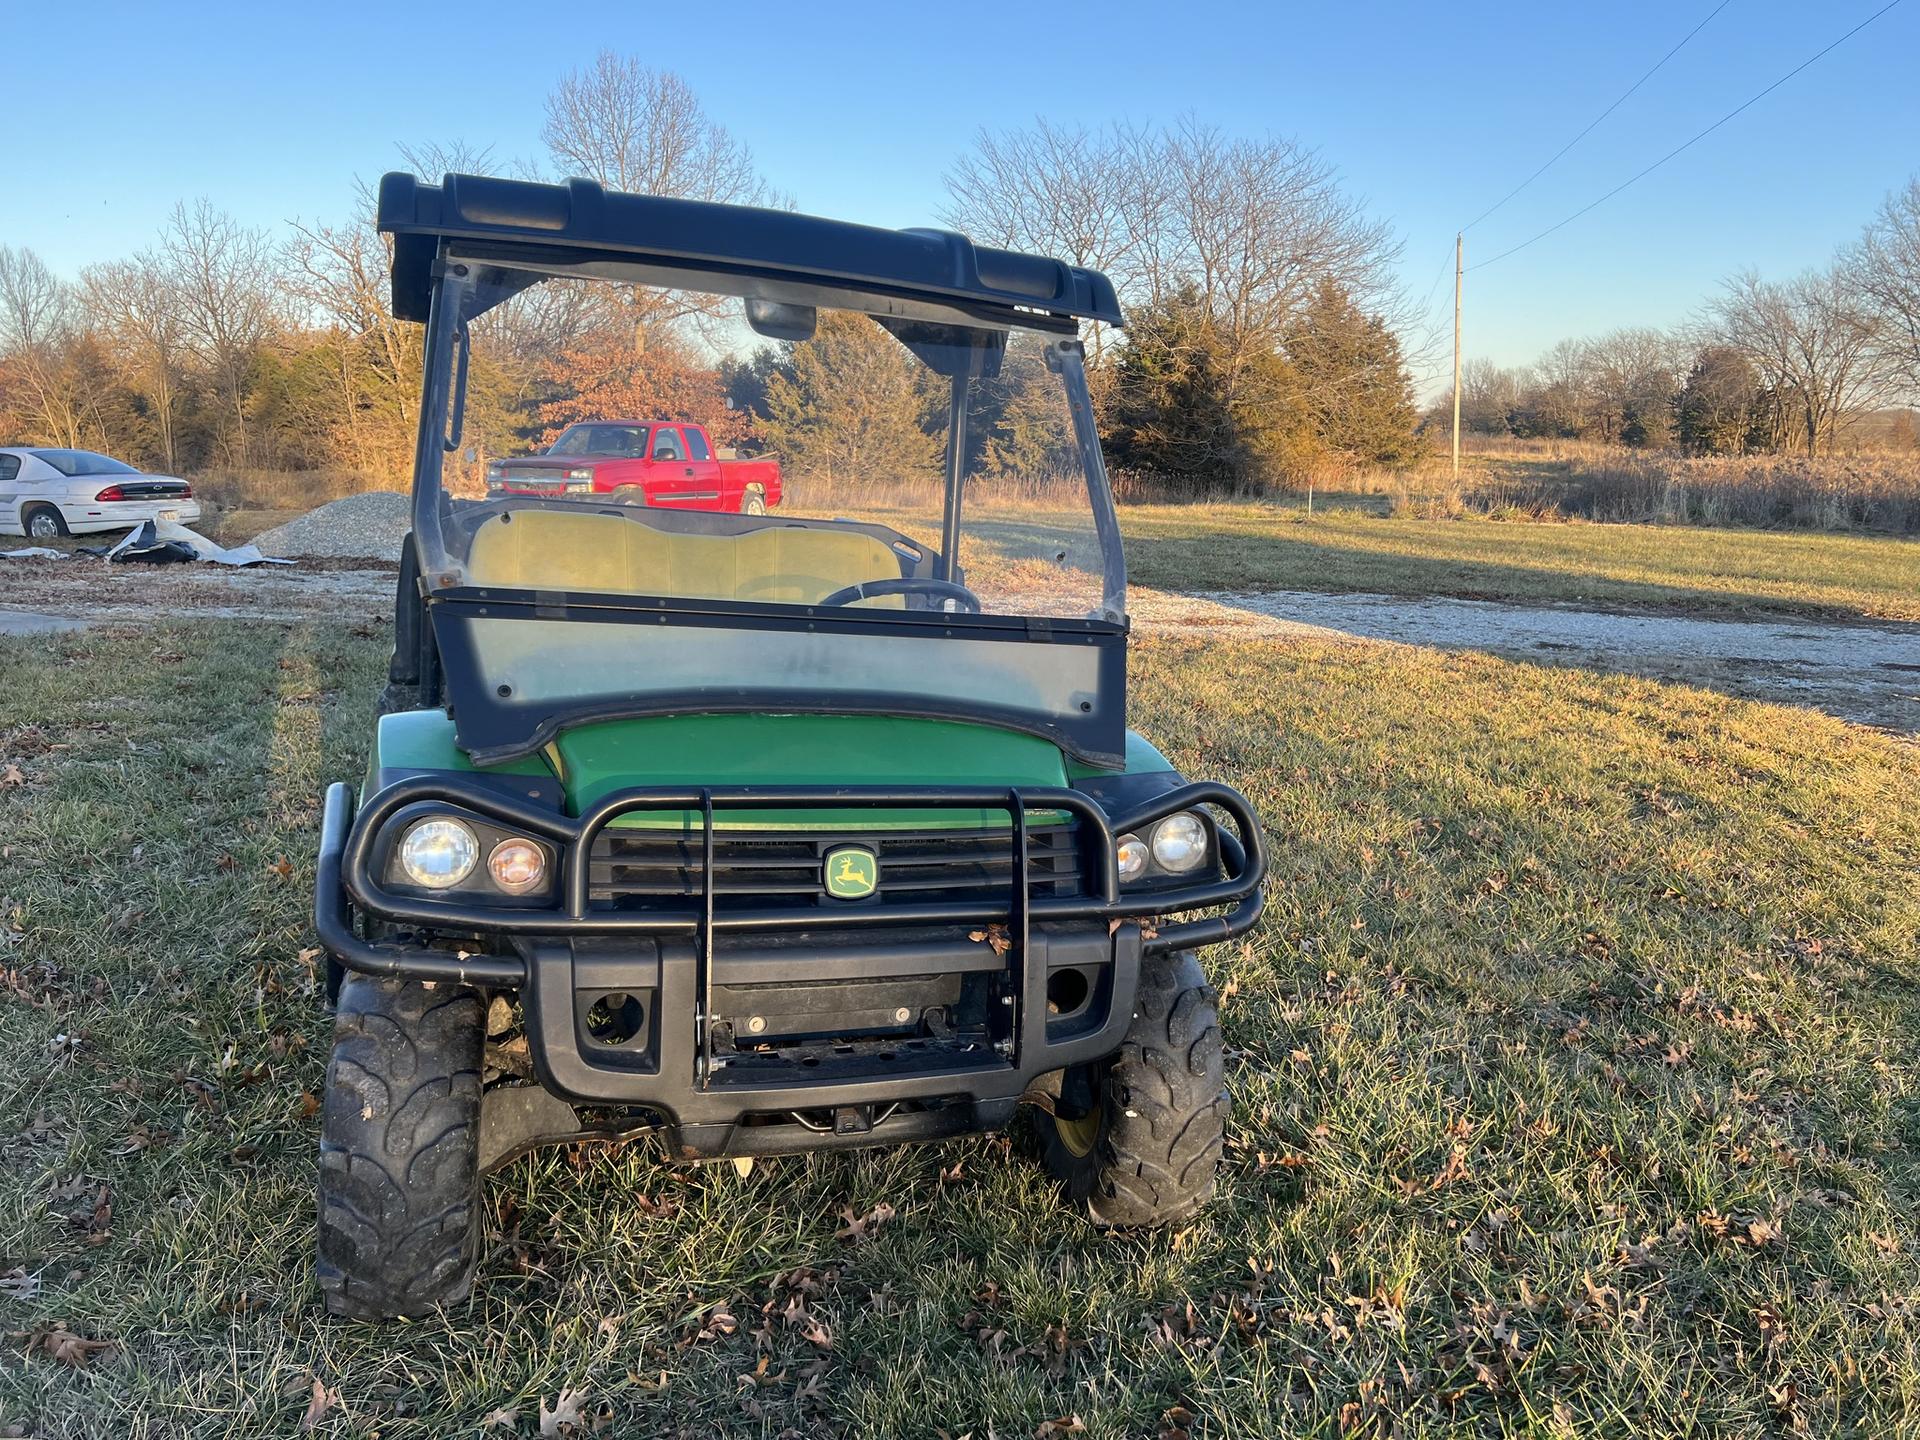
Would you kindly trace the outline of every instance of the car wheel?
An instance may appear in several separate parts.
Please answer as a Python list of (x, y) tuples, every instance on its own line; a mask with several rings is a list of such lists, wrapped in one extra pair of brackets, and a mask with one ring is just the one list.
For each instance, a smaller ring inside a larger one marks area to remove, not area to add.
[(445, 983), (433, 986), (354, 974), (339, 989), (333, 1049), (326, 1077), (318, 1174), (318, 1282), (333, 1315), (371, 1320), (416, 1315), (466, 1297), (477, 1262), (480, 1236), (478, 1151), (485, 1007), (477, 990)]
[(749, 490), (743, 496), (740, 513), (747, 515), (767, 515), (767, 508), (763, 492), (756, 490)]
[(612, 499), (617, 503), (646, 507), (648, 503), (644, 487), (629, 485), (615, 488), (611, 493)]
[(1143, 960), (1133, 1022), (1119, 1051), (1108, 1059), (1072, 1068), (1062, 1075), (1053, 1113), (1035, 1116), (1045, 1162), (1068, 1194), (1099, 1225), (1112, 1227), (1160, 1225), (1184, 1219), (1211, 1197), (1222, 1152), (1229, 1103), (1224, 1084), (1224, 1056), (1213, 993), (1194, 955), (1183, 953)]
[(44, 503), (28, 507), (25, 513), (24, 533), (28, 536), (39, 541), (66, 537), (70, 533), (64, 519), (56, 507)]

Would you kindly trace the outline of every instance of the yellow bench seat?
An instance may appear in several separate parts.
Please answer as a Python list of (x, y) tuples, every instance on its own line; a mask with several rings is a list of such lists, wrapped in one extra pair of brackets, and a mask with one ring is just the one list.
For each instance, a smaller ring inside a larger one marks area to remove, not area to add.
[[(809, 605), (851, 584), (902, 576), (900, 557), (882, 540), (863, 532), (774, 525), (733, 535), (694, 534), (656, 529), (637, 517), (529, 508), (488, 517), (473, 535), (467, 565), (469, 581), (482, 586)], [(899, 608), (900, 596), (867, 603)]]

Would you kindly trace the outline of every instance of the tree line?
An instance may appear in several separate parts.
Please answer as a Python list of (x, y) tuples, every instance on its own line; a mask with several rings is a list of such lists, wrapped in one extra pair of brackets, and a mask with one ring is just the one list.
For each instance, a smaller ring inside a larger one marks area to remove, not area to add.
[[(1818, 456), (1851, 439), (1876, 439), (1910, 447), (1917, 441), (1911, 409), (1890, 410), (1920, 401), (1920, 177), (1888, 197), (1858, 238), (1828, 265), (1785, 280), (1769, 280), (1750, 270), (1731, 276), (1690, 322), (1671, 331), (1629, 327), (1590, 339), (1560, 341), (1529, 367), (1506, 369), (1480, 359), (1464, 365), (1460, 385), (1462, 429), (1474, 434), (1579, 439), (1651, 449), (1679, 447), (1696, 454), (1794, 453)], [(1442, 423), (1453, 402), (1450, 390), (1430, 412), (1429, 424)]]

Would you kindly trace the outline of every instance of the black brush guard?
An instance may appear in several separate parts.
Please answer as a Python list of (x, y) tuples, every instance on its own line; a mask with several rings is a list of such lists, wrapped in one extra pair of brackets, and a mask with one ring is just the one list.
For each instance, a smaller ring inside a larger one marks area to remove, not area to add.
[[(536, 1068), (546, 1087), (577, 1102), (651, 1106), (685, 1130), (731, 1130), (744, 1115), (837, 1111), (964, 1098), (995, 1124), (1036, 1076), (1113, 1052), (1129, 1025), (1141, 956), (1217, 943), (1245, 934), (1259, 919), (1267, 853), (1257, 817), (1238, 791), (1210, 781), (1183, 785), (1111, 819), (1086, 793), (1060, 788), (707, 787), (696, 789), (632, 788), (609, 795), (577, 820), (450, 774), (404, 778), (377, 792), (355, 817), (350, 787), (336, 783), (327, 791), (316, 880), (315, 923), (323, 946), (341, 965), (365, 974), (520, 991)], [(715, 910), (714, 818), (728, 810), (822, 809), (967, 809), (1003, 812), (1009, 819), (1012, 863), (1005, 898)], [(992, 972), (1005, 976), (1010, 1024), (1002, 1042), (834, 1063), (814, 1071), (715, 1062), (715, 986), (919, 977), (940, 971)], [(400, 811), (424, 803), (542, 838), (560, 857), (557, 895), (546, 903), (509, 908), (395, 894), (379, 885), (373, 866), (385, 827)], [(699, 817), (700, 885), (683, 903), (632, 909), (595, 908), (589, 896), (595, 838), (618, 816), (638, 811), (675, 811)], [(1188, 885), (1126, 894), (1116, 872), (1114, 836), (1141, 830), (1176, 812), (1205, 806), (1227, 815), (1238, 835), (1217, 826), (1219, 875)], [(579, 1031), (574, 992), (592, 984), (653, 992), (657, 1043), (643, 1066), (595, 1063)], [(1069, 815), (1076, 825), (1086, 894), (1066, 896), (1030, 893), (1029, 814)], [(1109, 978), (1103, 1014), (1067, 1036), (1050, 1036), (1046, 981), (1054, 964), (1082, 963), (1095, 948)], [(492, 937), (515, 954), (485, 953), (363, 939), (354, 926), (353, 909), (392, 925), (447, 936)], [(916, 1127), (926, 1135), (981, 1127), (951, 1107)], [(873, 941), (811, 946), (804, 932), (873, 932)], [(941, 941), (899, 939), (908, 927), (953, 927), (957, 936)], [(1224, 906), (1227, 913), (1152, 927), (1153, 917)], [(875, 1126), (843, 1142), (876, 1144), (889, 1138)], [(977, 942), (970, 937), (989, 925), (1005, 929)], [(741, 943), (775, 938), (772, 949)]]

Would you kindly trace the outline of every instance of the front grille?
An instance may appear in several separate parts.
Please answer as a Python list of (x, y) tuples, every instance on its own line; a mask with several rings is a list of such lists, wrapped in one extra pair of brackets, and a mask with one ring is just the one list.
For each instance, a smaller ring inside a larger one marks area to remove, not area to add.
[[(855, 905), (1004, 899), (1009, 895), (1013, 841), (1007, 828), (797, 835), (791, 832), (714, 832), (715, 906), (735, 910), (816, 903), (829, 912)], [(590, 860), (590, 901), (600, 908), (633, 908), (702, 893), (702, 847), (700, 837), (682, 832), (609, 827), (596, 835)], [(1082, 893), (1081, 860), (1073, 826), (1047, 825), (1028, 828), (1028, 880), (1031, 894), (1056, 896)], [(877, 855), (878, 884), (870, 900), (847, 901), (828, 896), (822, 873), (827, 853), (851, 845), (865, 847)]]

